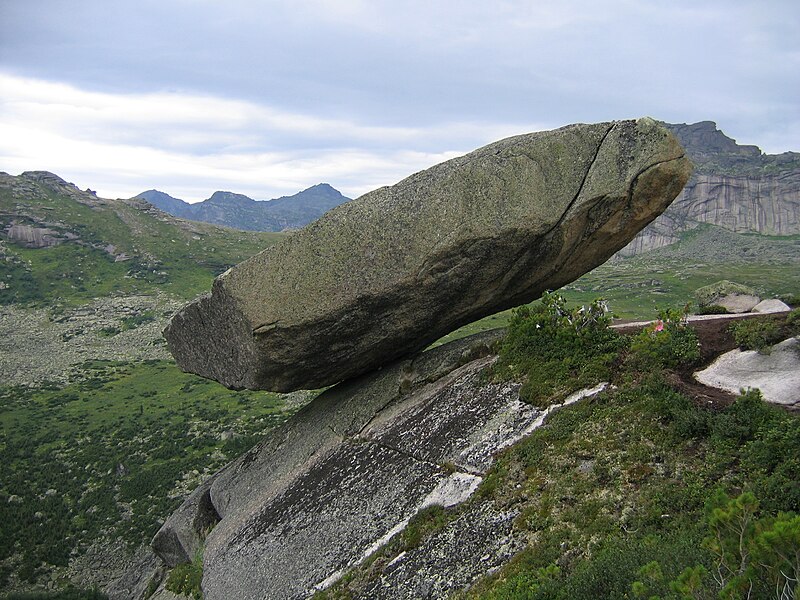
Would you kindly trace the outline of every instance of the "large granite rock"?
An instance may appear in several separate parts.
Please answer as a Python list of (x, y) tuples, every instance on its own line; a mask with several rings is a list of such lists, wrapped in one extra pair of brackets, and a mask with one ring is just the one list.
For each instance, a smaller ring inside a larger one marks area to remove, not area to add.
[(164, 332), (170, 348), (181, 368), (219, 381), (229, 387), (284, 391), (325, 386), (372, 370), (400, 357), (409, 355), (457, 327), (487, 315), (537, 298), (543, 291), (561, 287), (605, 261), (666, 208), (686, 183), (692, 168), (676, 138), (651, 118), (575, 126), (505, 139), (413, 175), (391, 187), (380, 188), (335, 209), (305, 229), (226, 272), (215, 280), (211, 293), (180, 310)]
[(758, 388), (766, 401), (794, 408), (800, 407), (800, 338), (792, 337), (771, 347), (768, 353), (751, 350), (745, 351), (736, 349), (722, 355), (706, 368), (694, 374), (695, 378), (705, 385), (736, 393), (743, 389)]
[[(153, 549), (171, 566), (192, 556), (196, 548), (204, 546), (202, 587), (205, 600), (281, 598), (294, 599), (306, 598), (326, 587), (405, 527), (411, 518), (430, 505), (453, 506), (467, 499), (475, 490), (498, 452), (540, 426), (546, 414), (519, 400), (519, 384), (485, 382), (480, 371), (494, 360), (489, 350), (501, 332), (493, 331), (462, 339), (390, 365), (327, 390), (248, 452), (229, 464), (188, 498), (182, 507), (168, 519), (153, 541)], [(443, 597), (507, 561), (521, 545), (512, 535), (512, 522), (517, 513), (487, 504), (478, 507), (428, 541), (426, 547), (397, 558), (394, 574), (366, 597), (408, 598)], [(600, 392), (603, 385), (572, 395), (566, 403)], [(211, 514), (219, 520), (206, 538)], [(438, 578), (433, 574), (445, 572), (448, 577)]]

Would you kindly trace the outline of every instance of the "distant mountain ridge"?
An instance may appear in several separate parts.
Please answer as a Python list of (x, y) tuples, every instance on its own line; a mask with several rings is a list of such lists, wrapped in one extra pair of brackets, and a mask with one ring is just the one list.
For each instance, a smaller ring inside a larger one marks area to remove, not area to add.
[(157, 190), (148, 190), (135, 197), (147, 201), (161, 210), (176, 217), (253, 231), (280, 231), (300, 228), (317, 219), (330, 209), (350, 200), (327, 183), (320, 183), (291, 196), (285, 196), (267, 201), (258, 201), (241, 194), (225, 191), (217, 191), (209, 198), (199, 203), (191, 204)]
[(684, 189), (667, 210), (641, 232), (620, 254), (628, 256), (667, 246), (679, 241), (681, 234), (703, 224), (715, 225), (732, 232), (784, 236), (800, 234), (800, 152), (787, 152), (776, 155), (765, 154), (756, 146), (739, 144), (719, 130), (713, 121), (704, 121), (692, 124), (664, 124), (678, 137), (695, 166), (695, 171)]

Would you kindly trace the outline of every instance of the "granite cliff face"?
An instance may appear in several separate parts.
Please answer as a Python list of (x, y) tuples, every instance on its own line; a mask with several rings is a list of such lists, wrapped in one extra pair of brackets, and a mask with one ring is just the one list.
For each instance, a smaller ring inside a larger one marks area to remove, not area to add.
[(645, 229), (622, 251), (621, 255), (632, 255), (668, 245), (678, 241), (681, 233), (702, 224), (711, 224), (736, 233), (756, 233), (768, 235), (792, 235), (800, 233), (800, 153), (790, 152), (778, 155), (764, 155), (757, 146), (740, 145), (717, 129), (715, 123), (707, 121), (689, 125), (666, 125), (681, 141), (696, 169), (684, 189), (666, 211)]
[(465, 323), (536, 298), (545, 290), (559, 288), (605, 261), (666, 208), (689, 178), (690, 166), (677, 139), (651, 118), (578, 126), (505, 139), (411, 176), (392, 187), (381, 188), (328, 212), (323, 218), (217, 278), (210, 294), (181, 309), (164, 332), (170, 348), (182, 369), (218, 380), (228, 387), (288, 391), (329, 385), (364, 373), (419, 350)]

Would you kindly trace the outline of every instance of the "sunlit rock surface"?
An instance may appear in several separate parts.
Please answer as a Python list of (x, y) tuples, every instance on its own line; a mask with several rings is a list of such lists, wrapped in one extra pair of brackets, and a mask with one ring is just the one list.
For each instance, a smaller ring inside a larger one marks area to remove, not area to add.
[(692, 167), (675, 137), (651, 118), (575, 126), (504, 139), (411, 176), (393, 186), (380, 188), (327, 213), (322, 219), (216, 278), (211, 293), (180, 310), (164, 332), (170, 348), (181, 368), (219, 381), (230, 387), (285, 391), (326, 386), (359, 375), (417, 351), (460, 326), (487, 315), (537, 298), (545, 290), (559, 288), (605, 261), (666, 208), (686, 183)]
[(791, 338), (772, 347), (768, 354), (752, 351), (733, 350), (719, 357), (707, 368), (694, 374), (695, 378), (703, 384), (735, 393), (743, 389), (758, 388), (766, 401), (792, 407), (800, 407), (800, 338)]
[[(170, 565), (185, 559), (198, 546), (211, 513), (220, 519), (204, 541), (203, 590), (205, 599), (305, 598), (327, 586), (401, 530), (416, 513), (430, 505), (452, 506), (465, 500), (475, 491), (493, 460), (493, 454), (531, 432), (544, 420), (544, 413), (519, 400), (519, 384), (484, 382), (480, 372), (495, 359), (488, 351), (498, 332), (487, 332), (430, 350), (411, 360), (398, 361), (374, 373), (346, 382), (326, 391), (265, 440), (226, 467), (188, 499), (167, 521), (152, 543), (155, 549)], [(521, 543), (511, 535), (511, 522), (517, 513), (482, 504), (468, 520), (460, 518), (426, 541), (426, 549), (400, 556), (370, 597), (440, 597), (464, 586), (510, 558)], [(425, 573), (448, 572), (447, 579), (425, 578)]]

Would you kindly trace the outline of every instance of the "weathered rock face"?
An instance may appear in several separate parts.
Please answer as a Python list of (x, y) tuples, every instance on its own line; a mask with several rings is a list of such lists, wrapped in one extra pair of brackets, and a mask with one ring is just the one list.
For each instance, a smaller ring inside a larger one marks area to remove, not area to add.
[(750, 312), (761, 300), (759, 297), (751, 295), (739, 294), (731, 294), (721, 297), (716, 303), (716, 304), (726, 309), (730, 313), (738, 314)]
[[(498, 331), (459, 340), (327, 390), (283, 426), (205, 483), (168, 519), (153, 541), (153, 549), (170, 565), (187, 560), (198, 546), (211, 516), (219, 520), (204, 542), (202, 589), (206, 599), (306, 598), (327, 585), (402, 529), (417, 512), (431, 505), (452, 506), (465, 500), (476, 489), (497, 451), (520, 439), (541, 424), (545, 414), (519, 400), (519, 384), (495, 384), (482, 381), (479, 372), (494, 359), (486, 354)], [(424, 550), (398, 558), (391, 577), (365, 597), (444, 597), (509, 559), (520, 548), (511, 526), (516, 513), (489, 505), (482, 505), (428, 541)], [(440, 581), (431, 574), (448, 572), (446, 580)], [(601, 385), (585, 395), (600, 391)]]
[(170, 348), (182, 368), (217, 380), (230, 387), (283, 391), (324, 386), (363, 373), (418, 350), (465, 323), (538, 297), (543, 291), (560, 287), (605, 261), (666, 207), (686, 183), (691, 168), (678, 141), (652, 118), (579, 126), (505, 139), (407, 178), (392, 187), (381, 188), (337, 208), (297, 234), (228, 271), (216, 280), (211, 293), (181, 310), (164, 332)]
[(681, 193), (664, 213), (638, 235), (621, 251), (622, 255), (633, 255), (676, 243), (680, 238), (680, 234), (701, 224), (714, 225), (736, 233), (759, 233), (769, 235), (794, 235), (800, 233), (800, 154), (792, 152), (776, 155), (764, 155), (756, 146), (740, 145), (717, 129), (715, 123), (708, 121), (689, 125), (668, 125), (669, 129), (678, 137), (696, 167), (696, 171)]
[(757, 312), (765, 314), (783, 312), (787, 312), (791, 310), (789, 306), (780, 300), (772, 298), (774, 299), (769, 299), (763, 300), (753, 307), (753, 312)]
[(6, 232), (9, 240), (15, 241), (30, 248), (43, 248), (55, 246), (63, 240), (55, 231), (45, 228), (39, 228), (26, 225), (18, 225), (14, 224)]

